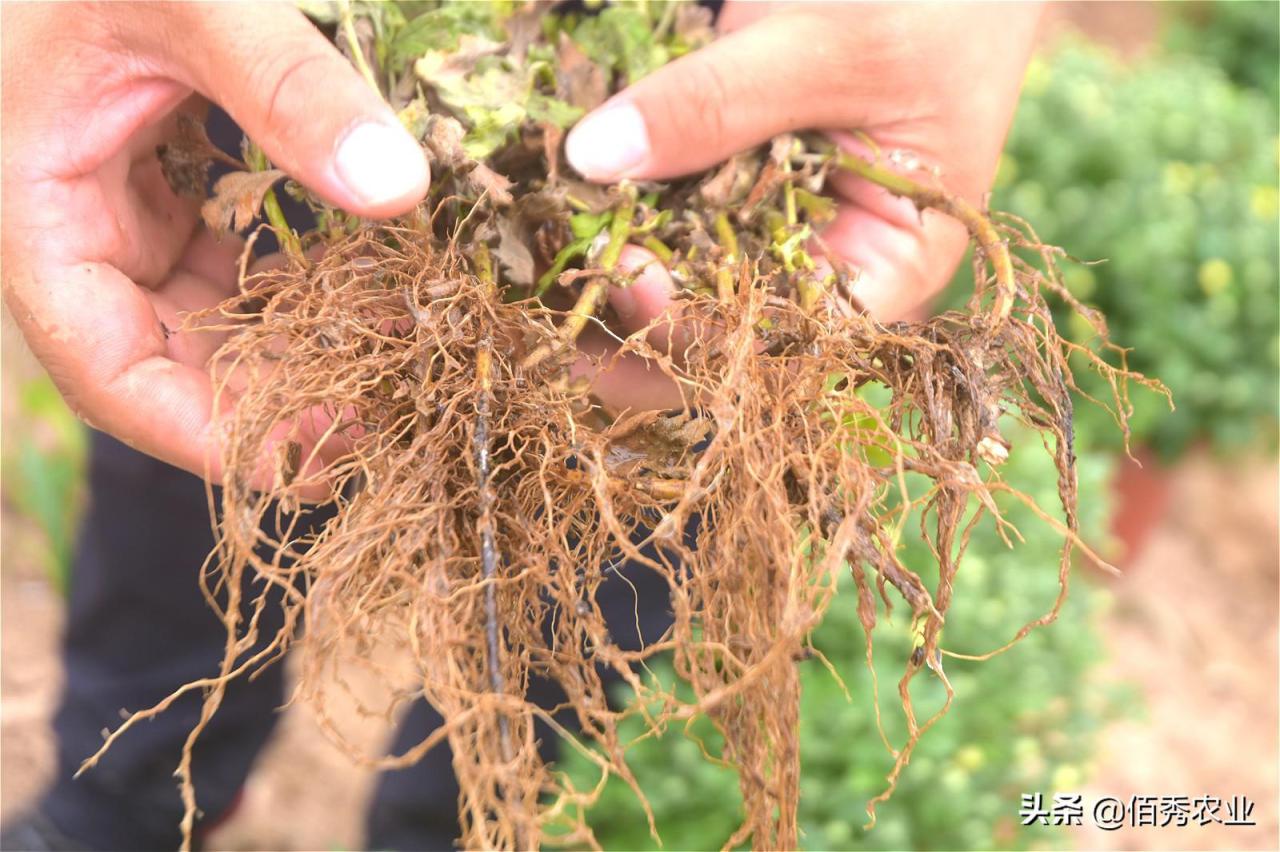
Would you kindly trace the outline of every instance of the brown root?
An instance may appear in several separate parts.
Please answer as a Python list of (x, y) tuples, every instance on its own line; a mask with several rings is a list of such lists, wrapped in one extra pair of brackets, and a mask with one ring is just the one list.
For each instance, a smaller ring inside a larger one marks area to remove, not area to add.
[[(206, 577), (210, 598), (252, 576), (262, 591), (245, 619), (234, 595), (219, 611), (227, 627), (227, 657), (219, 675), (203, 683), (208, 720), (227, 682), (270, 664), (296, 643), (304, 659), (299, 689), (331, 736), (345, 742), (324, 709), (334, 667), (383, 637), (408, 650), (417, 679), (405, 695), (422, 695), (444, 716), (445, 726), (404, 756), (362, 759), (383, 766), (404, 765), (447, 737), (461, 789), (462, 842), (469, 848), (529, 848), (543, 843), (549, 825), (571, 826), (558, 842), (596, 845), (582, 815), (601, 789), (577, 790), (538, 759), (535, 721), (561, 729), (558, 717), (524, 698), (531, 675), (558, 682), (604, 781), (618, 775), (643, 797), (627, 767), (617, 725), (626, 714), (643, 714), (651, 730), (705, 713), (725, 735), (724, 759), (739, 770), (745, 819), (726, 845), (793, 849), (797, 846), (799, 659), (836, 591), (838, 574), (850, 569), (868, 642), (890, 588), (911, 608), (920, 638), (899, 687), (910, 730), (889, 780), (891, 790), (919, 737), (937, 718), (916, 722), (909, 683), (926, 668), (944, 681), (940, 640), (968, 530), (986, 513), (997, 517), (1005, 417), (1041, 431), (1056, 459), (1066, 524), (1060, 578), (1064, 595), (1077, 523), (1069, 355), (1082, 349), (1057, 335), (1041, 290), (1055, 287), (1051, 252), (1046, 273), (1014, 258), (1010, 246), (1039, 248), (1034, 236), (869, 162), (851, 163), (860, 174), (965, 221), (981, 248), (975, 307), (919, 323), (886, 325), (837, 307), (829, 295), (793, 299), (792, 280), (745, 258), (712, 287), (683, 301), (690, 342), (679, 352), (658, 352), (635, 333), (609, 358), (640, 357), (678, 383), (690, 405), (678, 412), (610, 413), (564, 377), (575, 335), (598, 314), (606, 275), (589, 276), (567, 321), (535, 299), (506, 302), (480, 259), (468, 258), (423, 221), (368, 226), (307, 265), (299, 260), (251, 280), (252, 307), (240, 298), (195, 321), (234, 332), (216, 359), (228, 406), (218, 546)], [(618, 561), (630, 560), (666, 581), (675, 623), (669, 634), (640, 652), (613, 643), (594, 596)], [(898, 557), (893, 535), (915, 505), (925, 506), (923, 530), (939, 565), (939, 583), (932, 590)], [(645, 678), (645, 660), (667, 651), (695, 697), (683, 701)], [(309, 495), (331, 488), (338, 515), (312, 536), (298, 533)], [(284, 629), (251, 657), (270, 589), (283, 590)], [(600, 671), (616, 672), (641, 698), (629, 708), (610, 708)], [(188, 743), (180, 771), (190, 831), (195, 808)], [(1097, 362), (1113, 379), (1122, 419), (1128, 374)], [(269, 487), (259, 491), (262, 458), (281, 460)], [(927, 494), (904, 500), (908, 475), (929, 480)]]

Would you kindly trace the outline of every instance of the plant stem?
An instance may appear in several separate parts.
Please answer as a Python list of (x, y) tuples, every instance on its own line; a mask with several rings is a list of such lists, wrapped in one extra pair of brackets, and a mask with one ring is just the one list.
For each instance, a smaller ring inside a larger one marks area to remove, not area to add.
[(376, 77), (368, 64), (355, 29), (353, 12), (351, 6), (350, 0), (340, 0), (339, 4), (341, 28), (351, 54), (352, 60), (360, 74), (377, 94), (382, 98), (382, 93)]
[(541, 363), (548, 357), (568, 345), (572, 345), (604, 299), (610, 280), (604, 276), (597, 276), (588, 280), (573, 307), (560, 327), (555, 341), (541, 345), (529, 353), (521, 363), (521, 368), (530, 369)]
[(985, 253), (994, 270), (996, 289), (994, 312), (999, 322), (1007, 319), (1016, 297), (1016, 283), (1011, 255), (1007, 244), (989, 218), (973, 205), (940, 189), (925, 186), (905, 176), (854, 154), (840, 153), (836, 160), (838, 167), (852, 172), (886, 189), (896, 195), (912, 200), (918, 208), (931, 208), (947, 214), (961, 222)]
[(722, 303), (726, 303), (733, 299), (734, 295), (732, 267), (736, 262), (740, 249), (739, 243), (726, 212), (722, 211), (716, 215), (714, 222), (715, 228), (720, 245), (724, 252), (723, 263), (716, 269), (716, 282), (717, 296)]
[[(559, 329), (556, 341), (542, 344), (527, 355), (521, 363), (521, 368), (528, 369), (536, 366), (556, 352), (573, 344), (603, 301), (611, 280), (604, 275), (591, 278), (585, 283), (577, 300)], [(633, 230), (632, 220), (635, 212), (635, 197), (628, 192), (622, 204), (615, 213), (609, 229), (610, 239), (600, 255), (600, 267), (606, 271), (613, 270), (620, 259), (621, 251), (630, 238)]]
[[(795, 226), (798, 221), (798, 215), (794, 180), (789, 177), (784, 183), (784, 201), (786, 222), (788, 226)], [(789, 176), (792, 172), (791, 159), (785, 159), (782, 164), (782, 171)]]
[(263, 211), (268, 222), (275, 232), (283, 250), (294, 259), (303, 260), (303, 255), (300, 239), (289, 225), (274, 189), (269, 189), (266, 193), (263, 200)]
[(635, 200), (633, 196), (628, 194), (621, 205), (615, 212), (610, 225), (610, 239), (600, 256), (601, 267), (606, 270), (611, 270), (617, 265), (622, 250), (630, 238), (633, 226), (632, 221), (635, 211)]
[[(492, 390), (492, 341), (486, 332), (481, 338), (476, 349), (476, 369), (478, 389), (475, 407), (475, 424), (473, 436), (473, 448), (477, 473), (479, 512), (477, 523), (483, 579), (486, 583), (484, 593), (485, 624), (487, 647), (487, 664), (490, 687), (496, 696), (505, 694), (505, 685), (501, 669), (501, 641), (496, 598), (496, 585), (498, 558), (493, 514), (496, 500), (491, 481), (489, 427)], [(498, 718), (503, 758), (509, 762), (514, 758), (508, 720), (504, 714)]]
[(673, 250), (655, 236), (650, 235), (644, 239), (643, 245), (665, 263), (669, 263), (674, 256)]
[(476, 247), (472, 257), (476, 270), (477, 277), (487, 285), (488, 289), (492, 291), (495, 285), (491, 257), (488, 247), (485, 243), (479, 242)]

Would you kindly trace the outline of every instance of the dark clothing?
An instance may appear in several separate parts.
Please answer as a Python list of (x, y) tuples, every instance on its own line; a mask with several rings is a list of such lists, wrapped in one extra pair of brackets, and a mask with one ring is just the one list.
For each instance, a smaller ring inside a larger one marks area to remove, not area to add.
[[(174, 774), (185, 738), (200, 716), (201, 697), (198, 691), (183, 697), (157, 718), (134, 728), (114, 745), (95, 768), (72, 780), (81, 762), (102, 744), (101, 730), (119, 726), (122, 709), (133, 711), (152, 706), (183, 684), (218, 672), (226, 631), (204, 599), (198, 583), (199, 570), (214, 545), (204, 487), (196, 477), (141, 454), (100, 433), (92, 433), (89, 472), (89, 502), (73, 564), (63, 652), (66, 683), (54, 724), (58, 755), (55, 782), (41, 809), (65, 831), (97, 848), (140, 849), (173, 848), (178, 845), (181, 808)], [(253, 681), (232, 683), (222, 706), (198, 744), (193, 763), (198, 803), (211, 819), (229, 809), (255, 757), (275, 725), (275, 709), (283, 703), (282, 669), (277, 665)], [(264, 634), (279, 627), (278, 612), (275, 624), (264, 624)]]

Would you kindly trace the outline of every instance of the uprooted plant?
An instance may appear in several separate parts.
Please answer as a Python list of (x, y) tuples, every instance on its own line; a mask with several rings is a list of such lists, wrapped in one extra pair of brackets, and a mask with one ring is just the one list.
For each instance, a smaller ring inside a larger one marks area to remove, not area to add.
[[(706, 174), (668, 183), (594, 187), (573, 179), (559, 160), (563, 130), (616, 87), (710, 37), (697, 7), (610, 8), (594, 18), (460, 3), (406, 20), (396, 6), (338, 7), (333, 22), (341, 45), (427, 147), (434, 168), (431, 194), (417, 212), (386, 224), (354, 220), (286, 182), (283, 189), (312, 204), (319, 228), (298, 236), (283, 221), (275, 188), (284, 179), (251, 143), (204, 207), (211, 228), (242, 228), (261, 210), (282, 241), (284, 264), (243, 278), (241, 296), (189, 319), (188, 327), (230, 334), (212, 364), (227, 405), (218, 542), (204, 579), (228, 633), (222, 669), (130, 719), (103, 746), (188, 691), (202, 690), (205, 705), (179, 768), (189, 838), (199, 806), (191, 781), (192, 747), (231, 681), (274, 663), (296, 643), (304, 657), (299, 691), (337, 741), (343, 734), (324, 712), (334, 667), (377, 637), (390, 637), (412, 655), (420, 694), (444, 716), (445, 724), (406, 754), (373, 762), (403, 766), (447, 738), (461, 789), (460, 816), (467, 847), (537, 847), (556, 824), (559, 843), (593, 844), (582, 816), (601, 788), (581, 790), (539, 760), (533, 723), (540, 718), (591, 757), (603, 783), (614, 774), (632, 783), (617, 726), (624, 713), (642, 713), (652, 729), (705, 713), (725, 735), (724, 760), (738, 769), (745, 816), (727, 846), (796, 847), (798, 665), (844, 571), (851, 572), (867, 640), (899, 596), (910, 610), (918, 639), (898, 688), (910, 728), (888, 781), (890, 791), (919, 737), (941, 714), (917, 722), (909, 684), (926, 669), (944, 683), (942, 632), (970, 529), (988, 515), (1015, 539), (998, 514), (1005, 417), (1038, 430), (1058, 469), (1062, 533), (1059, 601), (1013, 640), (1056, 617), (1076, 540), (1070, 356), (1078, 353), (1109, 378), (1121, 429), (1128, 404), (1123, 352), (1107, 345), (1102, 318), (1075, 304), (1103, 341), (1092, 351), (1058, 336), (1045, 298), (1070, 299), (1058, 282), (1055, 249), (1041, 245), (1027, 223), (985, 212), (946, 192), (939, 180), (870, 145), (866, 157), (843, 152), (818, 134), (781, 137)], [(967, 309), (920, 322), (881, 324), (861, 311), (849, 286), (857, 270), (819, 265), (812, 254), (833, 204), (821, 191), (834, 170), (846, 170), (965, 225), (972, 237), (976, 287)], [(667, 581), (674, 628), (640, 652), (613, 643), (594, 595), (619, 560), (632, 560)], [(623, 338), (606, 304), (607, 288), (630, 282), (618, 259), (629, 244), (652, 251), (680, 286), (674, 316)], [(686, 402), (677, 411), (614, 411), (595, 398), (582, 369), (626, 362), (667, 377)], [(195, 121), (161, 154), (174, 186), (200, 185), (211, 153)], [(939, 564), (935, 589), (898, 558), (897, 539), (913, 505), (926, 507), (920, 530)], [(582, 733), (570, 738), (556, 715), (524, 698), (532, 674), (557, 681)], [(647, 658), (669, 652), (695, 698), (684, 701), (645, 677)], [(313, 535), (299, 532), (309, 496), (332, 493), (338, 514)], [(642, 697), (628, 710), (609, 706), (600, 674), (613, 670)], [(285, 628), (260, 636), (265, 607), (282, 606)], [(906, 476), (928, 478), (928, 493), (907, 495)], [(256, 576), (261, 595), (242, 601), (245, 575)]]

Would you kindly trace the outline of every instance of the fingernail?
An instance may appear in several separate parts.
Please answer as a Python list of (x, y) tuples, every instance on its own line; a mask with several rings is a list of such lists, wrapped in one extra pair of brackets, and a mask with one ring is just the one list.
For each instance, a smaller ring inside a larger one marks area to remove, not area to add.
[(650, 152), (648, 135), (643, 116), (633, 104), (626, 101), (610, 105), (588, 116), (572, 129), (566, 142), (566, 155), (571, 165), (584, 176), (593, 180), (608, 180), (622, 177), (647, 159)]
[(358, 199), (368, 205), (379, 205), (402, 198), (424, 184), (427, 179), (427, 164), (422, 149), (401, 126), (374, 121), (366, 121), (352, 127), (338, 142), (335, 157), (335, 169), (339, 178)]

